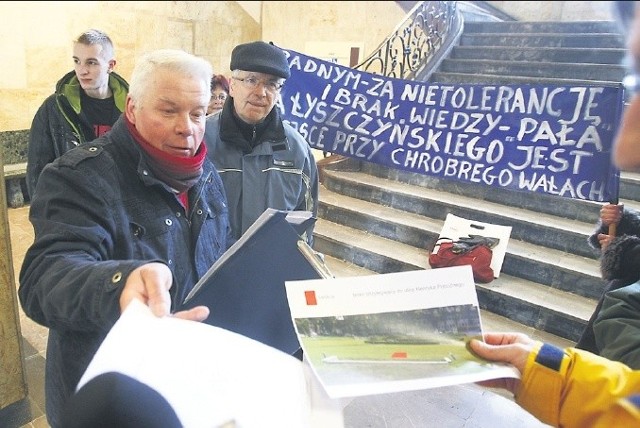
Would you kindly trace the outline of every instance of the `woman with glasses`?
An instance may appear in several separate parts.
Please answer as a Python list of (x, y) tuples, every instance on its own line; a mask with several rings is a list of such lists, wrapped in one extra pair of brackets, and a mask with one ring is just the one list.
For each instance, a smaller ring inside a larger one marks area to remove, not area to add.
[(214, 75), (211, 81), (211, 98), (208, 107), (207, 111), (207, 115), (210, 115), (221, 110), (227, 97), (229, 93), (229, 82), (227, 78), (223, 75)]

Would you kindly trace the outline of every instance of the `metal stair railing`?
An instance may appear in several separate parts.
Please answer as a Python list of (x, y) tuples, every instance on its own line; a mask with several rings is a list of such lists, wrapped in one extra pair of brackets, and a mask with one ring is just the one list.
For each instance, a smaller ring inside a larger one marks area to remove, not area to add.
[(409, 80), (428, 77), (430, 70), (435, 70), (450, 47), (455, 43), (461, 34), (463, 21), (456, 7), (456, 1), (423, 1), (416, 4), (405, 18), (371, 55), (353, 68), (363, 71), (384, 76)]

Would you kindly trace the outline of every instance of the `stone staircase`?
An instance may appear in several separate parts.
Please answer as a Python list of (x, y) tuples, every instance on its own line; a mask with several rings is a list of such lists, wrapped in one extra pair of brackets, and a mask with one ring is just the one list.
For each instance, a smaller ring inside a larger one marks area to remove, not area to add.
[(626, 71), (622, 63), (626, 52), (624, 36), (618, 32), (615, 22), (604, 21), (552, 22), (531, 22), (513, 21), (491, 22), (465, 22), (463, 33), (457, 46), (453, 47), (448, 57), (442, 61), (439, 69), (431, 75), (429, 81), (442, 83), (551, 84), (563, 85), (576, 84), (619, 85)]
[[(333, 156), (320, 162), (322, 182), (318, 220), (315, 232), (315, 249), (325, 254), (328, 265), (336, 276), (391, 272), (429, 268), (428, 257), (448, 213), (483, 222), (512, 226), (512, 232), (500, 277), (489, 284), (476, 284), (485, 329), (518, 330), (563, 345), (570, 345), (578, 339), (600, 296), (604, 283), (600, 278), (598, 256), (586, 243), (598, 218), (600, 203), (486, 187), (390, 169), (380, 165)], [(460, 40), (427, 81), (457, 84), (575, 84), (620, 85), (626, 70), (621, 64), (625, 54), (624, 38), (612, 22), (514, 22), (466, 22)], [(640, 175), (621, 173), (620, 202), (640, 208)]]

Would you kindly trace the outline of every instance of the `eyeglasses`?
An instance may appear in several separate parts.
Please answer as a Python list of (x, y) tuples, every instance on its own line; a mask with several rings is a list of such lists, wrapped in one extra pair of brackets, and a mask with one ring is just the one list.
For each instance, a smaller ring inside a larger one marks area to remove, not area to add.
[(212, 93), (211, 100), (215, 100), (217, 99), (222, 101), (226, 100), (227, 96), (226, 94), (220, 94), (216, 96), (217, 95), (213, 94)]
[(233, 79), (240, 81), (246, 89), (255, 90), (260, 84), (270, 93), (276, 93), (284, 86), (284, 82), (281, 83), (276, 81), (264, 81), (260, 80), (252, 76), (244, 78), (233, 77)]

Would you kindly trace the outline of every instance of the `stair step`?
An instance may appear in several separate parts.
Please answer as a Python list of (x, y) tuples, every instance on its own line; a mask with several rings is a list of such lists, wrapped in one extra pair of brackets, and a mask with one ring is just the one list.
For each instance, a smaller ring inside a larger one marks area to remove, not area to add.
[(640, 174), (629, 172), (622, 172), (620, 176), (620, 187), (619, 192), (620, 202), (640, 210)]
[(363, 276), (375, 274), (376, 272), (369, 270), (359, 266), (334, 257), (329, 255), (323, 255), (325, 264), (334, 277), (340, 277)]
[(483, 21), (473, 21), (464, 23), (464, 31), (470, 33), (576, 33), (615, 33), (619, 32), (619, 25), (614, 21), (565, 21), (561, 22), (547, 21), (495, 21), (489, 22)]
[(439, 178), (413, 172), (405, 171), (365, 162), (361, 166), (361, 171), (367, 174), (403, 183), (440, 190), (455, 195), (462, 195), (494, 202), (503, 205), (515, 206), (520, 208), (576, 220), (594, 225), (599, 217), (599, 212), (601, 204), (593, 201), (581, 200), (523, 191), (515, 191), (498, 187), (492, 187), (475, 183), (462, 183), (456, 180)]
[(481, 309), (480, 312), (483, 332), (518, 332), (526, 334), (536, 340), (552, 344), (562, 348), (574, 346), (576, 341), (567, 339), (545, 331), (521, 324), (487, 310)]
[(551, 75), (555, 78), (568, 79), (597, 80), (605, 80), (617, 83), (623, 80), (627, 72), (627, 68), (621, 65), (599, 64), (557, 63), (547, 62), (486, 60), (464, 59), (444, 59), (440, 66), (439, 72), (464, 73), (487, 75), (514, 75), (526, 77), (539, 78)]
[(537, 283), (506, 275), (502, 275), (489, 284), (477, 284), (478, 298), (482, 307), (514, 321), (534, 327), (571, 340), (577, 341), (582, 333), (587, 322), (594, 310), (597, 300), (544, 286)]
[[(428, 261), (428, 249), (416, 247), (350, 227), (319, 218), (314, 229), (314, 249), (324, 254), (329, 254), (348, 263), (379, 273), (398, 272), (430, 268)], [(336, 244), (338, 248), (332, 248)]]
[(511, 75), (481, 74), (444, 72), (436, 71), (430, 75), (428, 81), (435, 83), (458, 84), (470, 84), (515, 85), (530, 84), (547, 85), (570, 86), (588, 86), (590, 85), (608, 87), (618, 87), (621, 82), (613, 82), (600, 79), (598, 80), (572, 79), (549, 77), (531, 77)]
[(463, 32), (459, 42), (460, 46), (475, 46), (479, 47), (490, 46), (531, 47), (544, 47), (567, 48), (573, 47), (592, 48), (625, 48), (625, 36), (621, 34), (607, 33), (588, 33), (566, 34), (532, 33), (471, 33)]
[[(376, 235), (404, 244), (430, 251), (442, 229), (444, 221), (401, 210), (360, 199), (345, 196), (322, 187), (319, 211), (323, 219), (366, 231), (375, 230)], [(502, 269), (505, 274), (519, 274), (523, 278), (562, 290), (569, 291), (577, 288), (582, 296), (597, 298), (601, 295), (604, 283), (600, 276), (598, 265), (593, 259), (528, 243), (515, 239), (510, 239)], [(586, 238), (583, 245), (587, 245)]]
[(455, 46), (447, 58), (454, 59), (501, 60), (508, 61), (538, 61), (543, 62), (566, 63), (609, 64), (621, 64), (626, 54), (626, 49), (622, 48), (602, 48), (598, 49), (582, 48), (514, 47), (490, 46), (486, 46), (481, 49), (475, 46)]
[(586, 245), (588, 237), (593, 231), (595, 225), (543, 213), (522, 209), (516, 206), (504, 207), (510, 201), (505, 201), (501, 204), (457, 194), (454, 201), (449, 193), (433, 189), (416, 186), (408, 186), (404, 183), (373, 176), (359, 172), (341, 172), (337, 174), (326, 170), (325, 187), (336, 192), (385, 205), (431, 218), (444, 219), (449, 212), (464, 218), (472, 218), (478, 221), (513, 227), (512, 238), (517, 239), (594, 259), (598, 257), (597, 253)]

